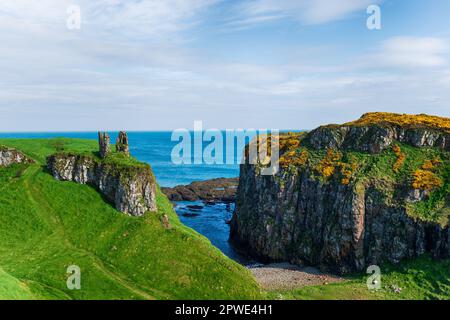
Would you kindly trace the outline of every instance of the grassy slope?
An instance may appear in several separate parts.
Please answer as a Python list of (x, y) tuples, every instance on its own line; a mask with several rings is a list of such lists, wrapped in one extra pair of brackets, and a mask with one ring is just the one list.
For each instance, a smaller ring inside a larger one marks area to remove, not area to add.
[[(92, 152), (96, 147), (96, 142), (72, 139), (26, 140), (0, 139), (0, 143), (21, 150), (39, 162), (28, 167), (20, 165), (0, 169), (0, 298), (47, 299), (168, 299), (181, 298), (185, 299), (212, 298), (218, 299), (249, 298), (260, 298), (260, 290), (247, 270), (226, 257), (210, 244), (208, 240), (180, 223), (168, 200), (158, 191), (158, 213), (148, 213), (144, 218), (129, 217), (118, 212), (103, 200), (93, 188), (69, 182), (60, 182), (53, 179), (43, 168), (44, 158), (62, 147), (67, 151)], [(81, 267), (82, 289), (70, 291), (66, 288), (67, 267), (73, 264)], [(160, 221), (164, 213), (170, 217), (171, 229), (165, 229)]]

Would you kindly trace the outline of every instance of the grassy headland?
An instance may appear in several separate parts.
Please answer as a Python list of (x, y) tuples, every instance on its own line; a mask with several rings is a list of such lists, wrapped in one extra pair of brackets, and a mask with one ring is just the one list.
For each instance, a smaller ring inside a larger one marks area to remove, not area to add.
[[(55, 152), (95, 153), (97, 146), (96, 141), (72, 139), (0, 139), (0, 145), (16, 148), (35, 160), (35, 165), (14, 165), (0, 170), (0, 298), (31, 299), (250, 299), (262, 297), (259, 288), (246, 269), (225, 256), (204, 237), (181, 224), (170, 203), (159, 190), (157, 195), (158, 211), (139, 218), (127, 216), (117, 211), (103, 199), (99, 193), (89, 186), (55, 180), (45, 169), (45, 158)], [(78, 265), (81, 269), (81, 290), (68, 290), (66, 284), (66, 268), (71, 265)], [(169, 226), (163, 218), (166, 214), (169, 218)]]

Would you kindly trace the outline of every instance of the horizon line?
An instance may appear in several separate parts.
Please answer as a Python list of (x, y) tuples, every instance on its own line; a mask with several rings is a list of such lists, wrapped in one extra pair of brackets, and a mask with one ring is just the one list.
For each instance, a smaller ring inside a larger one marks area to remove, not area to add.
[[(171, 132), (186, 128), (178, 128), (172, 130), (168, 129), (162, 130), (87, 130), (79, 131), (75, 130), (71, 131), (59, 131), (55, 130), (45, 131), (0, 131), (0, 134), (12, 134), (16, 133), (16, 134), (39, 133), (89, 133), (108, 132), (117, 133), (121, 131), (124, 131), (128, 133), (144, 133)], [(254, 130), (259, 131), (266, 130), (268, 131), (277, 130), (281, 132), (290, 131), (309, 131), (314, 129), (295, 129), (291, 128), (277, 129), (266, 129), (244, 128), (234, 128), (233, 130)], [(216, 130), (223, 131), (230, 130), (230, 128), (226, 129), (216, 129), (211, 129), (201, 130), (204, 132), (210, 130)], [(194, 132), (194, 129), (188, 129), (189, 132)]]

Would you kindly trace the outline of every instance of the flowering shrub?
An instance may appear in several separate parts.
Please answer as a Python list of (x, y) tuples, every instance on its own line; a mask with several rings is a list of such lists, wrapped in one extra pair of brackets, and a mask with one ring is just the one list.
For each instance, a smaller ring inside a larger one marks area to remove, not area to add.
[(412, 185), (414, 189), (418, 189), (430, 191), (436, 188), (439, 188), (443, 186), (443, 182), (436, 174), (431, 171), (419, 169), (415, 171)]
[(439, 177), (433, 172), (441, 163), (440, 159), (436, 158), (432, 160), (426, 160), (420, 169), (416, 170), (413, 176), (413, 180), (412, 185), (414, 189), (418, 189), (430, 191), (436, 188), (439, 188), (443, 186), (443, 180)]
[(286, 168), (290, 166), (290, 165), (299, 167), (305, 165), (308, 159), (308, 153), (305, 149), (299, 153), (296, 151), (291, 151), (284, 154), (280, 157), (279, 162), (279, 163), (282, 168)]
[(348, 185), (353, 174), (356, 171), (358, 167), (357, 159), (353, 156), (352, 156), (350, 160), (350, 163), (341, 163), (341, 172), (343, 177), (342, 178), (341, 183), (344, 185)]
[(397, 173), (403, 164), (405, 160), (406, 156), (405, 155), (401, 150), (400, 146), (398, 145), (394, 145), (393, 144), (392, 149), (395, 154), (397, 158), (396, 162), (394, 163), (393, 170)]
[(342, 154), (341, 153), (330, 148), (329, 148), (324, 159), (322, 159), (316, 167), (316, 171), (320, 173), (324, 179), (326, 179), (333, 175), (342, 158)]
[(361, 118), (357, 120), (352, 122), (346, 123), (346, 125), (369, 125), (382, 123), (386, 123), (394, 125), (403, 126), (418, 126), (434, 128), (434, 129), (438, 128), (450, 132), (450, 118), (426, 115), (427, 114), (412, 115), (381, 112), (365, 113)]
[(428, 170), (432, 171), (433, 170), (437, 167), (442, 163), (440, 159), (436, 158), (435, 158), (431, 160), (426, 160), (424, 164), (422, 165), (422, 169), (424, 170)]
[[(343, 156), (341, 152), (331, 149), (327, 149), (327, 152), (324, 158), (318, 164), (314, 169), (326, 179), (330, 177), (339, 172), (340, 172), (342, 177), (341, 182), (344, 186), (349, 184), (353, 174), (357, 170), (358, 166), (357, 159), (352, 155), (348, 164), (342, 161)], [(340, 169), (340, 171), (337, 170)]]
[(305, 150), (299, 152), (300, 142), (300, 137), (304, 134), (302, 133), (288, 132), (290, 133), (284, 134), (279, 136), (279, 143), (280, 151), (282, 154), (279, 159), (279, 163), (282, 168), (286, 168), (290, 166), (300, 166), (305, 165), (308, 159), (308, 152)]

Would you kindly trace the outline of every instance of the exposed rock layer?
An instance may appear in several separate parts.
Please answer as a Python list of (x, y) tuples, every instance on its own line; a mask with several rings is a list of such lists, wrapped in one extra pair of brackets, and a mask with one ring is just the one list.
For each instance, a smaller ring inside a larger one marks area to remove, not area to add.
[(4, 146), (0, 146), (0, 167), (5, 167), (9, 166), (13, 164), (29, 163), (33, 163), (34, 161), (26, 156), (21, 152), (15, 149), (6, 147)]
[(100, 161), (90, 156), (60, 153), (50, 156), (47, 160), (47, 165), (49, 170), (56, 179), (64, 181), (73, 181), (82, 184), (88, 184), (95, 187), (120, 211), (131, 215), (140, 216), (149, 211), (154, 211), (157, 209), (156, 202), (156, 182), (149, 165), (134, 166), (120, 166), (116, 164)]
[(380, 152), (388, 147), (395, 141), (411, 145), (415, 147), (434, 147), (450, 151), (450, 140), (448, 132), (444, 130), (422, 127), (415, 128), (413, 127), (405, 127), (380, 123), (368, 126), (346, 125), (330, 125), (320, 127), (310, 132), (308, 136), (308, 141), (311, 146), (316, 149), (333, 148), (344, 150), (353, 150), (375, 154)]
[(236, 205), (237, 209), (231, 224), (231, 239), (248, 250), (252, 254), (269, 260), (288, 261), (299, 264), (305, 263), (330, 267), (334, 271), (343, 273), (362, 269), (367, 265), (380, 263), (387, 261), (394, 263), (429, 252), (436, 257), (450, 256), (450, 233), (448, 227), (443, 228), (436, 224), (415, 221), (406, 214), (404, 208), (391, 207), (383, 202), (383, 195), (376, 189), (355, 190), (350, 187), (337, 183), (325, 185), (319, 181), (311, 179), (307, 171), (298, 176), (286, 174), (281, 184), (275, 177), (258, 175), (253, 166), (242, 166)]
[[(300, 265), (305, 264), (316, 265), (341, 273), (359, 271), (372, 264), (380, 264), (387, 261), (397, 263), (405, 259), (412, 258), (427, 252), (437, 258), (450, 256), (450, 231), (448, 226), (413, 219), (406, 213), (405, 204), (424, 200), (428, 193), (413, 192), (411, 185), (396, 185), (394, 192), (397, 202), (393, 204), (386, 200), (387, 196), (379, 186), (371, 181), (362, 181), (345, 185), (338, 180), (332, 180), (325, 183), (312, 174), (313, 168), (307, 164), (303, 168), (296, 170), (283, 170), (275, 176), (262, 176), (257, 165), (241, 165), (241, 170), (236, 202), (236, 210), (231, 223), (230, 239), (253, 255), (271, 261), (288, 261)], [(344, 150), (355, 150), (370, 153), (377, 153), (397, 141), (417, 147), (433, 147), (448, 150), (449, 134), (444, 131), (421, 128), (416, 130), (387, 125), (376, 125), (372, 126), (334, 126), (322, 127), (309, 133), (303, 142), (316, 149), (333, 148)]]

